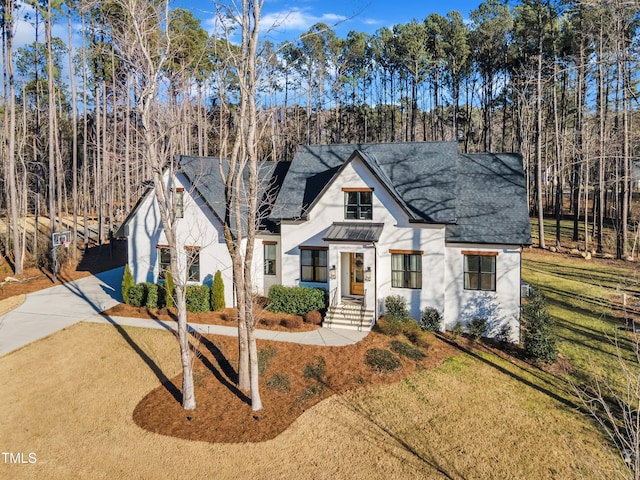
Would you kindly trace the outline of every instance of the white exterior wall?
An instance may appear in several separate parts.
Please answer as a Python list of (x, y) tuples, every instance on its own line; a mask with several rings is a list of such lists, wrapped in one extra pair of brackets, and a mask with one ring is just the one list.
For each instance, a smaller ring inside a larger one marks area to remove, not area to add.
[[(341, 254), (347, 252), (364, 252), (364, 268), (372, 267), (372, 281), (365, 283), (367, 308), (376, 308), (378, 314), (383, 314), (384, 297), (391, 295), (404, 295), (408, 300), (412, 316), (419, 318), (420, 310), (427, 305), (437, 308), (441, 311), (444, 307), (444, 226), (410, 224), (406, 214), (386, 190), (359, 159), (354, 159), (344, 169), (308, 214), (309, 220), (301, 223), (285, 222), (281, 225), (282, 283), (286, 285), (300, 285), (300, 251), (298, 246), (329, 246), (328, 266), (336, 265), (336, 279), (323, 284), (304, 283), (304, 285), (328, 288), (330, 292), (341, 292), (340, 283), (349, 277), (343, 270), (348, 267)], [(333, 222), (360, 222), (356, 220), (344, 220), (344, 195), (342, 188), (373, 187), (373, 218), (362, 223), (384, 223), (383, 233), (376, 245), (356, 243), (334, 242), (330, 244), (322, 240)], [(423, 251), (422, 262), (423, 281), (421, 290), (415, 290), (391, 287), (391, 258), (390, 249)]]
[[(225, 289), (225, 301), (228, 307), (233, 305), (233, 286), (231, 262), (224, 239), (221, 224), (201, 198), (192, 191), (182, 175), (177, 175), (175, 188), (184, 188), (184, 217), (177, 220), (177, 232), (178, 244), (183, 247), (178, 249), (181, 253), (178, 260), (181, 270), (186, 268), (186, 259), (185, 246), (200, 247), (200, 281), (189, 283), (211, 285), (216, 269), (221, 271)], [(128, 252), (129, 266), (136, 283), (157, 281), (159, 266), (159, 259), (157, 245), (167, 245), (154, 192), (152, 191), (143, 201), (136, 213), (129, 221)]]
[[(468, 325), (475, 317), (485, 317), (489, 323), (489, 336), (496, 335), (504, 325), (508, 325), (510, 329), (511, 339), (515, 342), (519, 341), (520, 297), (521, 263), (521, 248), (507, 245), (494, 245), (488, 246), (472, 244), (447, 245), (445, 256), (446, 260), (445, 282), (446, 286), (446, 302), (444, 310), (444, 328), (449, 331), (459, 322), (463, 325)], [(464, 271), (462, 251), (497, 252), (496, 263), (496, 291), (464, 290)]]

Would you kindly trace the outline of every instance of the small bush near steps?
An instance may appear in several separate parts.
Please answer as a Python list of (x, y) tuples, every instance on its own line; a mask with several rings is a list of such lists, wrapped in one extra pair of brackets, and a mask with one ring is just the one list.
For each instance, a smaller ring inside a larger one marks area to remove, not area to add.
[(316, 310), (313, 310), (304, 315), (304, 321), (313, 325), (320, 325), (322, 322), (322, 316), (320, 312)]

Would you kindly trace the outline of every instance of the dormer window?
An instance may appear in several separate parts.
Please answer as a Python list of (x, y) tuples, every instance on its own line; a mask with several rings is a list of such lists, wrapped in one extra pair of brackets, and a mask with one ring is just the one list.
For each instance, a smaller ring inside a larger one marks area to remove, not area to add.
[(372, 204), (372, 188), (343, 188), (345, 209), (344, 218), (346, 219), (367, 220), (371, 220), (373, 211)]

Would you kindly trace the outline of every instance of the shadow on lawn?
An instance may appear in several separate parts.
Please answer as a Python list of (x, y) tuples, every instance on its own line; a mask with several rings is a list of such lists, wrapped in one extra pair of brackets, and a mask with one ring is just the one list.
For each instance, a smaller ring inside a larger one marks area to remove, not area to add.
[[(102, 317), (111, 324), (127, 343), (140, 357), (158, 379), (162, 385), (173, 397), (177, 402), (182, 403), (182, 393), (175, 384), (164, 374), (160, 368), (154, 361), (130, 336), (123, 327), (108, 315), (102, 315)], [(85, 301), (94, 309), (96, 313), (102, 313), (103, 309), (102, 306), (98, 305), (84, 294), (78, 285), (73, 282), (69, 282), (62, 285), (77, 296)], [(113, 298), (117, 297), (114, 288), (106, 285), (101, 285), (102, 289)], [(162, 322), (158, 322), (165, 328), (171, 332), (170, 327)]]
[[(579, 408), (579, 406), (571, 400), (562, 396), (548, 388), (533, 382), (516, 373), (512, 372), (500, 365), (466, 347), (455, 342), (443, 335), (437, 335), (441, 340), (471, 357), (489, 366), (521, 383), (542, 393), (572, 409)], [(561, 391), (569, 392), (570, 388), (568, 381), (558, 377), (559, 376), (549, 374), (555, 379), (563, 383), (563, 388), (557, 385), (555, 385), (543, 376), (532, 371), (528, 371), (529, 374), (534, 376), (543, 382), (557, 388)], [(517, 363), (509, 362), (514, 368), (523, 369)]]

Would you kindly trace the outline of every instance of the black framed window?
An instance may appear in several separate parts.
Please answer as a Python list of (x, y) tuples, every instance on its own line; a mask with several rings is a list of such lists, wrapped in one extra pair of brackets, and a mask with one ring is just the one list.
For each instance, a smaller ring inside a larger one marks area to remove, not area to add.
[(171, 257), (169, 248), (164, 246), (159, 246), (157, 247), (159, 263), (158, 280), (164, 280), (166, 275), (166, 271), (170, 268)]
[(276, 275), (276, 244), (264, 244), (264, 275)]
[(345, 215), (345, 219), (351, 219), (372, 220), (372, 191), (344, 191)]
[(496, 255), (491, 255), (464, 254), (464, 289), (470, 290), (496, 291)]
[(327, 283), (327, 249), (302, 249), (300, 257), (301, 265), (301, 281), (308, 282), (316, 282)]
[(195, 282), (200, 282), (200, 250), (197, 248), (186, 248), (186, 253), (188, 273), (188, 281)]
[(413, 253), (392, 253), (392, 287), (399, 288), (421, 289), (422, 285), (422, 254), (418, 252)]

